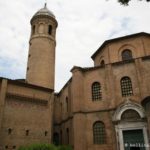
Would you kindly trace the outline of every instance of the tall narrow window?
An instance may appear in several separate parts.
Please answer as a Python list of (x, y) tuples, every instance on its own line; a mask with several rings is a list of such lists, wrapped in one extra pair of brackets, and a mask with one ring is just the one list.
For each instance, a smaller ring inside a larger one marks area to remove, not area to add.
[(60, 104), (61, 110), (61, 114), (63, 114), (63, 106), (61, 102)]
[(99, 121), (98, 121), (94, 123), (93, 128), (93, 138), (94, 144), (106, 144), (106, 137), (105, 126), (103, 122)]
[(61, 129), (60, 134), (60, 142), (61, 146), (63, 143), (63, 139), (61, 138), (63, 138), (62, 131)]
[(46, 137), (48, 134), (48, 132), (46, 130), (44, 134), (45, 134)]
[(122, 54), (122, 60), (128, 60), (132, 59), (132, 51), (128, 49), (127, 49), (123, 51)]
[(52, 33), (52, 26), (50, 24), (48, 27), (48, 34), (51, 35)]
[(101, 86), (99, 82), (94, 82), (92, 85), (92, 99), (93, 101), (97, 101), (102, 99), (102, 95)]
[(66, 97), (66, 110), (68, 113), (68, 97)]
[(69, 128), (66, 129), (66, 133), (67, 139), (66, 137), (67, 141), (67, 144), (69, 144)]
[(32, 28), (32, 34), (35, 34), (35, 25), (33, 25)]
[(124, 97), (133, 95), (132, 83), (130, 78), (128, 77), (123, 77), (120, 82), (121, 82), (121, 86), (122, 96)]

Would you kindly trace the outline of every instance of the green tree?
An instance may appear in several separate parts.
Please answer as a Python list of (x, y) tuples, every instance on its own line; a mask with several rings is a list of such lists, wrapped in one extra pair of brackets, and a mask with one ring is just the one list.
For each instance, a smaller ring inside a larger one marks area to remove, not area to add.
[[(128, 5), (131, 0), (118, 0), (118, 2), (124, 5)], [(150, 2), (150, 0), (138, 0), (141, 1), (145, 1)]]

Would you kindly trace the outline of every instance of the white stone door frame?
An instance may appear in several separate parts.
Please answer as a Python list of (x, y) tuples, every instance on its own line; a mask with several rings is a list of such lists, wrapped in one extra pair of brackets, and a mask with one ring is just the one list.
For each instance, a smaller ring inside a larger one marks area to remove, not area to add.
[(127, 122), (125, 123), (121, 123), (115, 126), (117, 141), (117, 150), (124, 150), (124, 144), (123, 135), (123, 131), (132, 130), (136, 130), (141, 129), (143, 132), (144, 140), (145, 146), (146, 144), (145, 150), (150, 150), (148, 146), (149, 146), (149, 143), (147, 129), (147, 124), (145, 122), (141, 122), (131, 123)]
[[(143, 132), (144, 139), (145, 145), (148, 147), (145, 147), (146, 150), (150, 150), (149, 146), (148, 133), (147, 126), (147, 122), (143, 122), (142, 119), (146, 117), (145, 112), (142, 106), (138, 103), (129, 99), (128, 98), (125, 102), (118, 106), (118, 107), (113, 116), (113, 121), (117, 123), (115, 126), (117, 142), (117, 150), (124, 150), (123, 132), (123, 131), (130, 130), (134, 130), (141, 129)], [(128, 110), (131, 109), (137, 112), (141, 118), (141, 121), (130, 121), (122, 122), (121, 119), (122, 114), (127, 110)]]

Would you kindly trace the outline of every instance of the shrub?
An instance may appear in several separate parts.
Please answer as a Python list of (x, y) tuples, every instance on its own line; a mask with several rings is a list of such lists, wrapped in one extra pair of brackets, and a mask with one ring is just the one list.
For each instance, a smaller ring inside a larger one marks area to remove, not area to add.
[(26, 146), (22, 146), (17, 150), (57, 150), (57, 149), (54, 145), (46, 144), (31, 144), (33, 145)]
[(72, 147), (70, 146), (61, 145), (63, 146), (58, 146), (57, 150), (72, 150)]

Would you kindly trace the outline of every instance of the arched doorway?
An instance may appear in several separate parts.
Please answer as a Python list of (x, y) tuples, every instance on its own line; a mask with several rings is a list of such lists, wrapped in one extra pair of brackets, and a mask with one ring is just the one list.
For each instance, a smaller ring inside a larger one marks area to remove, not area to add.
[(115, 126), (117, 142), (117, 150), (149, 150), (148, 139), (147, 127), (147, 123), (144, 118), (146, 117), (145, 114), (145, 112), (142, 106), (139, 104), (130, 100), (128, 100), (126, 101), (118, 107), (114, 114), (113, 119)]

